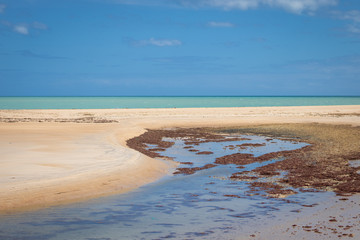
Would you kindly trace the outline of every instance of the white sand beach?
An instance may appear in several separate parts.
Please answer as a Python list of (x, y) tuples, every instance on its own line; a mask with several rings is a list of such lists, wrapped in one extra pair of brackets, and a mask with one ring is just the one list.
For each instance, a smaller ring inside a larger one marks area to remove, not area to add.
[[(148, 129), (155, 129), (177, 127), (212, 127), (249, 126), (269, 124), (302, 123), (319, 123), (337, 125), (360, 126), (360, 105), (347, 106), (283, 107), (175, 109), (117, 109), (85, 110), (0, 110), (0, 214), (12, 213), (33, 210), (127, 192), (172, 173), (176, 165), (171, 161), (150, 158), (126, 146), (126, 140), (144, 133)], [(339, 201), (339, 197), (335, 197), (312, 208), (306, 209), (294, 217), (284, 216), (280, 211), (275, 219), (241, 230), (233, 239), (321, 239), (325, 237), (331, 239), (345, 238), (356, 239), (360, 233), (358, 219), (359, 195), (347, 196), (348, 201)]]
[(351, 106), (271, 107), (241, 108), (204, 108), (182, 109), (123, 109), (79, 110), (0, 110), (0, 194), (0, 212), (12, 212), (38, 208), (85, 200), (92, 198), (125, 192), (155, 180), (169, 173), (175, 166), (173, 162), (152, 159), (126, 147), (126, 140), (141, 134), (148, 128), (153, 129), (169, 127), (197, 127), (234, 126), (276, 123), (311, 123), (344, 124), (355, 126), (360, 126), (360, 105)]

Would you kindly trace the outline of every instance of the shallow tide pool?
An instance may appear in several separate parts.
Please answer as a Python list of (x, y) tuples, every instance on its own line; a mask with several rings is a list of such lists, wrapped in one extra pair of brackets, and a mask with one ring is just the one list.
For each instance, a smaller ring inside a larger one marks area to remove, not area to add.
[[(240, 169), (235, 165), (218, 165), (212, 168), (198, 171), (190, 175), (177, 174), (165, 177), (156, 182), (149, 184), (129, 193), (101, 198), (85, 202), (31, 212), (0, 216), (0, 239), (74, 239), (99, 240), (124, 239), (235, 239), (242, 234), (253, 231), (275, 218), (274, 213), (282, 212), (283, 216), (296, 215), (302, 205), (311, 204), (327, 197), (331, 193), (298, 193), (282, 199), (270, 198), (261, 193), (251, 193), (247, 181), (235, 181), (228, 179), (233, 173), (243, 171), (250, 171), (256, 168), (283, 159), (279, 158), (264, 162), (249, 164)], [(188, 162), (178, 167), (201, 167), (207, 164), (213, 164), (216, 158), (239, 152), (252, 154), (256, 157), (267, 153), (301, 148), (309, 144), (290, 140), (270, 139), (264, 136), (240, 136), (248, 139), (239, 141), (207, 142), (188, 148), (183, 139), (166, 139), (176, 143), (161, 154), (179, 162)], [(214, 154), (196, 154), (210, 150)], [(235, 147), (245, 143), (250, 145), (246, 147)], [(255, 147), (250, 144), (262, 144)], [(188, 151), (193, 148), (199, 151)], [(157, 146), (147, 146), (152, 149)]]

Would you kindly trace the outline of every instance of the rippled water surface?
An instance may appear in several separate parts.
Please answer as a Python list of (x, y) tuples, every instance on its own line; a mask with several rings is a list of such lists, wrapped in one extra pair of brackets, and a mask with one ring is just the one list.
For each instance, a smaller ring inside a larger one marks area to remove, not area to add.
[[(213, 168), (199, 171), (191, 175), (174, 175), (165, 177), (158, 181), (128, 193), (65, 206), (45, 209), (38, 211), (0, 217), (0, 239), (84, 239), (88, 240), (131, 239), (234, 239), (239, 233), (253, 229), (274, 218), (273, 213), (283, 211), (284, 215), (296, 215), (296, 211), (304, 204), (311, 204), (320, 198), (326, 197), (326, 193), (301, 193), (290, 196), (285, 199), (266, 198), (261, 194), (250, 194), (247, 182), (228, 180), (232, 173), (242, 171), (248, 171), (282, 159), (274, 159), (266, 162), (249, 164), (243, 169), (239, 169), (234, 165), (219, 165)], [(207, 142), (193, 147), (200, 151), (212, 151), (211, 155), (199, 155), (184, 148), (184, 141), (177, 139), (172, 147), (161, 154), (170, 157), (179, 162), (192, 162), (193, 165), (180, 164), (180, 167), (200, 167), (210, 163), (214, 163), (215, 158), (239, 152), (252, 154), (256, 157), (270, 152), (297, 149), (307, 145), (295, 141), (272, 139), (260, 136), (245, 136), (251, 140), (222, 142)], [(244, 143), (259, 143), (265, 145), (258, 147), (247, 147), (242, 149), (229, 147), (231, 145), (240, 145)], [(239, 197), (230, 197), (225, 195), (235, 195)]]

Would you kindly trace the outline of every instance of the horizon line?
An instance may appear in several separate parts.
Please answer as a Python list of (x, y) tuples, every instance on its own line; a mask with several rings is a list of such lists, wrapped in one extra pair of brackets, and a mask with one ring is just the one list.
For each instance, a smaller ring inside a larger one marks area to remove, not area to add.
[(27, 95), (21, 96), (15, 95), (17, 96), (0, 96), (0, 98), (7, 97), (40, 97), (38, 98), (45, 97), (360, 97), (360, 95), (48, 95), (43, 95), (45, 96), (37, 95), (33, 95), (35, 96)]

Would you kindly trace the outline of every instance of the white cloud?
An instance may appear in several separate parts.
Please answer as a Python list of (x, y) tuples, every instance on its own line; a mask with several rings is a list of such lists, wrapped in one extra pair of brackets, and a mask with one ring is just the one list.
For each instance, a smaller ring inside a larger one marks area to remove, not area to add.
[(301, 13), (305, 11), (309, 11), (312, 12), (322, 7), (329, 6), (333, 6), (337, 4), (337, 0), (264, 0), (264, 3), (270, 6), (278, 7), (283, 8), (288, 11), (300, 14)]
[(303, 12), (308, 12), (312, 13), (322, 7), (333, 6), (337, 4), (338, 0), (150, 0), (106, 0), (115, 3), (123, 4), (140, 5), (154, 5), (173, 6), (190, 7), (195, 8), (210, 7), (221, 8), (227, 10), (238, 9), (242, 10), (255, 9), (259, 7), (266, 7), (281, 8), (293, 13), (300, 14)]
[(40, 22), (36, 22), (36, 21), (31, 24), (23, 23), (18, 24), (14, 24), (8, 21), (3, 20), (3, 21), (0, 22), (1, 25), (5, 26), (15, 32), (24, 35), (29, 35), (31, 30), (35, 30), (33, 29), (40, 30), (47, 30), (48, 28), (49, 27), (45, 24)]
[(208, 22), (208, 24), (207, 25), (211, 27), (235, 27), (235, 25), (229, 22), (215, 22), (211, 21), (213, 22)]
[(151, 38), (147, 40), (134, 41), (133, 44), (137, 46), (144, 46), (151, 45), (160, 47), (169, 46), (177, 46), (182, 45), (182, 42), (180, 40), (166, 39), (159, 39)]
[(19, 25), (15, 25), (13, 29), (14, 31), (20, 34), (27, 35), (29, 34), (29, 30), (27, 26), (21, 24)]
[(328, 6), (336, 5), (338, 0), (210, 0), (208, 1), (203, 1), (205, 5), (216, 7), (220, 7), (228, 10), (233, 9), (239, 9), (244, 10), (256, 8), (260, 6), (267, 6), (277, 8), (282, 8), (290, 12), (299, 14), (305, 11), (309, 11), (312, 12), (316, 10), (321, 7)]
[(0, 4), (0, 13), (4, 13), (6, 6), (5, 4)]

